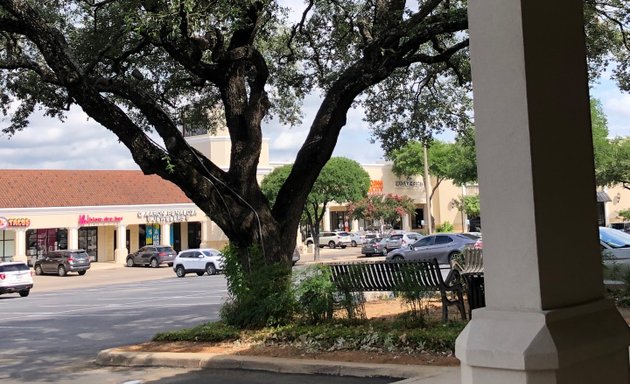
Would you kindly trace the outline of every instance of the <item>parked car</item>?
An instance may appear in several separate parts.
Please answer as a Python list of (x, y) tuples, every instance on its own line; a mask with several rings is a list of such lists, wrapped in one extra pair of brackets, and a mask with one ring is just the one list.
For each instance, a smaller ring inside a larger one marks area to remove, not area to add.
[(202, 249), (190, 249), (182, 251), (178, 254), (173, 262), (173, 269), (178, 277), (182, 278), (189, 273), (195, 273), (199, 276), (203, 276), (205, 272), (209, 275), (214, 275), (219, 271), (223, 270), (224, 255), (219, 251), (212, 248), (206, 248)]
[(460, 255), (465, 247), (477, 241), (461, 234), (445, 234), (441, 233), (423, 237), (408, 247), (396, 249), (390, 252), (386, 256), (386, 260), (427, 260), (436, 258), (440, 264), (450, 264), (450, 260)]
[(350, 245), (353, 247), (357, 247), (358, 245), (362, 245), (368, 242), (370, 239), (378, 237), (377, 234), (373, 233), (368, 233), (350, 232), (351, 241)]
[(403, 232), (401, 233), (395, 233), (390, 236), (386, 242), (385, 245), (387, 252), (399, 248), (404, 247), (415, 242), (424, 236), (414, 232)]
[(172, 266), (177, 254), (171, 246), (153, 245), (149, 245), (141, 248), (135, 252), (128, 255), (126, 259), (126, 265), (129, 267), (133, 267), (137, 265), (149, 266), (156, 268), (163, 264), (167, 264), (168, 266)]
[(363, 255), (368, 256), (378, 255), (382, 256), (386, 254), (385, 248), (385, 244), (382, 238), (376, 237), (377, 238), (372, 238), (367, 241), (362, 247), (361, 252)]
[[(351, 238), (349, 233), (344, 231), (323, 231), (319, 233), (319, 247), (322, 248), (327, 245), (330, 249), (338, 247), (345, 248), (351, 244)], [(305, 239), (305, 243), (308, 247), (308, 245), (314, 244), (312, 236)]]
[(603, 260), (604, 265), (607, 267), (609, 274), (613, 267), (622, 268), (630, 271), (630, 234), (620, 230), (606, 227), (599, 227), (599, 237)]
[(2, 262), (0, 265), (0, 294), (13, 293), (18, 293), (22, 297), (28, 296), (33, 286), (33, 281), (30, 269), (26, 263), (22, 262)]
[(57, 274), (60, 276), (64, 276), (69, 272), (76, 272), (80, 275), (85, 275), (90, 268), (91, 264), (91, 260), (90, 257), (84, 249), (76, 249), (74, 250), (61, 250), (51, 251), (35, 260), (34, 269), (36, 275), (49, 274)]

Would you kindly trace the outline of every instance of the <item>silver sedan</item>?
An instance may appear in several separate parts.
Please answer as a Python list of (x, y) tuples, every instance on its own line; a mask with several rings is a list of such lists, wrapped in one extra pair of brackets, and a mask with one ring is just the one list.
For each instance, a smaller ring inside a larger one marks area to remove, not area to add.
[(461, 234), (445, 233), (440, 233), (424, 237), (409, 246), (393, 250), (386, 255), (386, 260), (428, 260), (436, 258), (439, 264), (450, 264), (450, 260), (461, 254), (466, 246), (474, 244), (476, 240), (474, 240), (469, 236), (465, 236)]

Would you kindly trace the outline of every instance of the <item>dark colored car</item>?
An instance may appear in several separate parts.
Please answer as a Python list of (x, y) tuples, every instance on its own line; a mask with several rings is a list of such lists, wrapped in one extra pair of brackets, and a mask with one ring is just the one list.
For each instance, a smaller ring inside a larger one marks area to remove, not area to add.
[(384, 245), (381, 238), (375, 237), (377, 238), (372, 238), (368, 240), (363, 244), (361, 249), (361, 253), (366, 256), (379, 255), (384, 255)]
[(177, 254), (171, 246), (153, 245), (149, 245), (141, 248), (135, 252), (128, 255), (126, 259), (126, 265), (129, 267), (133, 267), (137, 265), (148, 266), (155, 268), (163, 264), (166, 264), (172, 267)]
[(437, 234), (424, 237), (414, 243), (408, 247), (394, 250), (387, 254), (386, 260), (428, 260), (436, 258), (439, 264), (450, 264), (450, 260), (456, 257), (462, 253), (465, 247), (474, 245), (476, 241), (471, 238), (471, 236), (467, 236), (460, 234), (448, 233), (450, 234)]
[(36, 260), (34, 264), (34, 270), (36, 275), (49, 274), (57, 274), (60, 276), (64, 276), (69, 272), (76, 272), (80, 275), (85, 275), (88, 269), (90, 269), (91, 263), (90, 257), (85, 250), (79, 249), (75, 250), (63, 250), (51, 251)]

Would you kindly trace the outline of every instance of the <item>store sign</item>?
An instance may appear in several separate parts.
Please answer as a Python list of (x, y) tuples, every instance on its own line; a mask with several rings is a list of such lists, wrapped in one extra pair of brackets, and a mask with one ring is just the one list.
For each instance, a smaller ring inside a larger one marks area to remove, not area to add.
[(0, 217), (0, 229), (4, 229), (8, 227), (26, 227), (30, 226), (30, 219), (26, 218), (10, 218)]
[(370, 180), (370, 186), (368, 192), (368, 194), (378, 194), (383, 193), (383, 181), (381, 180)]
[(194, 209), (187, 210), (172, 210), (150, 211), (143, 211), (137, 212), (137, 217), (140, 219), (145, 218), (147, 223), (162, 223), (181, 222), (188, 221), (189, 216), (194, 216), (196, 213)]
[(86, 214), (87, 215), (79, 215), (79, 225), (84, 226), (88, 225), (107, 224), (114, 224), (122, 222), (123, 217), (108, 216), (102, 217), (92, 217)]
[(416, 190), (424, 189), (424, 184), (422, 180), (418, 181), (410, 179), (412, 178), (408, 178), (404, 180), (403, 179), (399, 179), (395, 181), (395, 185), (397, 188), (410, 189), (418, 189)]

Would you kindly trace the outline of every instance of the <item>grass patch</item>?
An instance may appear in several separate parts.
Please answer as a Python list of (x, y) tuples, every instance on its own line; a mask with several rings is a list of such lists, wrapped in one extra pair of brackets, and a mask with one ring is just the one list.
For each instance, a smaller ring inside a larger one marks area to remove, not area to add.
[(254, 342), (266, 345), (283, 345), (295, 347), (308, 352), (346, 350), (379, 351), (412, 353), (421, 352), (440, 354), (454, 354), (456, 338), (465, 326), (465, 322), (452, 322), (445, 324), (439, 322), (413, 321), (407, 316), (400, 316), (389, 320), (358, 320), (336, 319), (317, 324), (298, 323), (274, 327), (268, 327), (257, 330), (239, 330), (220, 322), (213, 322), (183, 330), (161, 333), (154, 337), (152, 341), (176, 341), (209, 342), (234, 341)]

